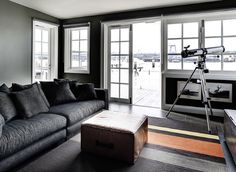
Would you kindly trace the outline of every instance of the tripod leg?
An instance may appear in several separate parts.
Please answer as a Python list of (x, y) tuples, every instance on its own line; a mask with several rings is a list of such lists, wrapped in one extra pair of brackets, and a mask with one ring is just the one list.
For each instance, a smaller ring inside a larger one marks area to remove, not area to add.
[(208, 132), (211, 133), (210, 123), (208, 111), (208, 106), (205, 102), (205, 108), (206, 118), (207, 124)]
[(194, 74), (197, 68), (198, 67), (196, 67), (186, 82), (183, 88), (180, 93), (177, 97), (169, 110), (166, 115), (167, 118), (174, 107), (180, 97), (184, 91), (189, 82), (191, 81), (192, 77)]
[[(210, 122), (208, 111), (208, 104), (211, 109), (211, 105), (208, 103), (210, 102), (209, 99), (208, 91), (206, 85), (206, 81), (205, 79), (203, 70), (200, 70), (199, 73), (201, 80), (201, 87), (202, 91), (203, 101), (205, 107), (205, 111), (207, 124), (207, 128), (209, 133), (211, 133)], [(212, 113), (212, 110), (211, 111)]]
[(211, 99), (209, 95), (208, 89), (207, 88), (205, 76), (203, 71), (201, 71), (202, 75), (201, 75), (204, 87), (205, 99), (206, 97), (205, 102), (206, 100), (210, 109), (210, 113), (212, 117), (213, 115), (213, 113), (211, 104), (210, 99)]
[(208, 105), (210, 109), (211, 116), (213, 116), (213, 113), (211, 103), (209, 99), (208, 101)]

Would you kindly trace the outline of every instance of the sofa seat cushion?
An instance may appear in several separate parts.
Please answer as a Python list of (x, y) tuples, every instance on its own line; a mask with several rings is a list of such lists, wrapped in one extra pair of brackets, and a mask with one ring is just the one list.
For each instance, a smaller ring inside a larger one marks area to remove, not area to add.
[(40, 114), (33, 117), (29, 119), (23, 120), (14, 120), (4, 125), (1, 138), (0, 139), (0, 159), (1, 159), (19, 151), (39, 140), (62, 129), (66, 127), (66, 120), (67, 119), (62, 116), (54, 114), (49, 114), (43, 113), (45, 114)]
[(101, 100), (90, 100), (88, 101), (83, 101), (66, 104), (61, 105), (53, 106), (50, 108), (49, 112), (59, 114), (65, 116), (68, 120), (68, 125), (70, 126), (83, 119), (89, 116), (105, 107), (105, 102)]

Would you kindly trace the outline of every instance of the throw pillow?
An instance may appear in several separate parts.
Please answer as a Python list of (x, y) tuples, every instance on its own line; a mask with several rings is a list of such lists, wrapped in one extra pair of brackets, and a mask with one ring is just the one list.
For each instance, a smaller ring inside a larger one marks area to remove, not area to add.
[(68, 82), (70, 86), (70, 88), (73, 93), (74, 94), (75, 94), (76, 88), (76, 87), (79, 83), (79, 81), (66, 79), (54, 79), (54, 82), (57, 83), (64, 82)]
[(2, 84), (0, 87), (0, 92), (10, 93), (11, 92), (10, 89), (5, 85), (7, 84)]
[(56, 94), (56, 89), (57, 87), (55, 82), (49, 81), (41, 81), (40, 84), (43, 91), (50, 105), (53, 105)]
[(42, 97), (47, 106), (50, 107), (50, 105), (41, 87), (41, 85), (39, 85), (36, 81), (36, 83), (25, 85), (21, 85), (16, 83), (12, 83), (12, 91), (15, 92), (24, 90), (30, 88), (35, 85), (37, 85), (37, 86), (39, 90), (40, 94)]
[(20, 113), (21, 116), (25, 118), (29, 118), (33, 116), (34, 115), (44, 112), (48, 112), (49, 110), (48, 106), (47, 105), (43, 99), (39, 90), (37, 84), (33, 84), (31, 88), (26, 89), (22, 91), (14, 92), (12, 93), (12, 97), (13, 97), (19, 109)]
[(30, 88), (35, 84), (37, 83), (31, 84), (23, 85), (15, 83), (12, 83), (12, 91), (15, 92), (24, 90)]
[(2, 129), (5, 123), (3, 116), (0, 114), (0, 138), (2, 135)]
[(2, 92), (0, 92), (0, 113), (4, 118), (6, 123), (7, 122), (9, 121), (17, 115), (17, 111), (13, 102), (12, 99), (11, 99), (9, 94)]
[(53, 105), (57, 105), (59, 104), (72, 102), (76, 100), (76, 99), (72, 92), (68, 83), (66, 82), (40, 82), (41, 84), (42, 90), (44, 91), (45, 95), (47, 98), (51, 106)]
[(85, 83), (87, 84), (80, 84), (76, 86), (76, 90), (75, 95), (77, 99), (77, 100), (81, 101), (88, 100), (92, 100), (97, 98), (97, 96), (94, 88), (94, 84), (90, 83)]
[(64, 82), (56, 84), (57, 86), (54, 102), (54, 105), (63, 104), (63, 103), (67, 103), (71, 102), (76, 101), (76, 99), (70, 88), (70, 87), (69, 83)]

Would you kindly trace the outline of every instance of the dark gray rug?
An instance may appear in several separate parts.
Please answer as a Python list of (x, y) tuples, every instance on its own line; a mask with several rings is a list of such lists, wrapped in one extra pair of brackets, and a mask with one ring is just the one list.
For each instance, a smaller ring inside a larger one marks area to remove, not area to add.
[[(219, 140), (208, 139), (191, 136), (178, 133), (166, 131), (159, 129), (152, 128), (148, 130), (151, 134), (149, 139), (153, 139), (154, 142), (149, 141), (144, 147), (139, 158), (134, 165), (132, 165), (115, 160), (89, 154), (81, 153), (80, 148), (80, 134), (79, 134), (56, 148), (38, 158), (20, 169), (16, 170), (18, 172), (160, 172), (183, 172), (206, 171), (222, 172), (226, 171), (226, 166), (223, 158), (212, 156), (205, 154), (197, 153), (193, 151), (186, 151), (186, 149), (178, 149), (166, 145), (155, 143), (156, 139), (166, 138), (183, 139), (190, 139), (194, 142), (203, 141), (202, 144), (209, 143), (218, 144)], [(195, 125), (184, 122), (180, 122), (169, 119), (149, 118), (149, 125), (153, 126), (176, 129), (185, 131), (188, 130), (193, 132), (206, 133), (206, 128), (203, 126)], [(156, 136), (160, 138), (152, 138)], [(181, 146), (186, 146), (185, 144)]]

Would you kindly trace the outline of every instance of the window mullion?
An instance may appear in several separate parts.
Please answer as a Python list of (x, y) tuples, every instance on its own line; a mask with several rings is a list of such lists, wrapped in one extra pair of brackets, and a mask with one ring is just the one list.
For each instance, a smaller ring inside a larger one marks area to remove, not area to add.
[(199, 37), (200, 47), (198, 48), (204, 48), (205, 46), (205, 20), (201, 20), (199, 33)]
[(41, 75), (43, 72), (43, 60), (42, 62), (43, 56), (43, 42), (42, 44), (43, 36), (43, 32), (41, 28), (41, 43), (40, 41), (41, 49)]
[[(223, 45), (223, 20), (221, 20), (221, 45)], [(223, 68), (223, 61), (224, 63), (223, 58), (223, 51), (221, 54), (221, 71), (225, 70)]]
[[(183, 23), (181, 23), (181, 50), (183, 50)], [(183, 58), (181, 58), (181, 69), (184, 70), (183, 65)]]
[(79, 45), (78, 44), (79, 48), (78, 46), (79, 50), (78, 52), (79, 54), (78, 58), (79, 57), (78, 61), (80, 62), (78, 62), (79, 66), (78, 65), (79, 69), (81, 66), (81, 62), (80, 57), (81, 53), (80, 55), (81, 49), (80, 50), (81, 45), (80, 47), (81, 43), (81, 39), (80, 38), (81, 38), (80, 31), (79, 29)]

